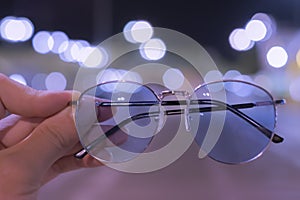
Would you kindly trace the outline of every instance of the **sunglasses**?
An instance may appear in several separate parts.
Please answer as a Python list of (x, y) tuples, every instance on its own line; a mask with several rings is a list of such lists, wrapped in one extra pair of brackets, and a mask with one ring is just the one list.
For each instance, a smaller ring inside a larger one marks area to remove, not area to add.
[[(75, 118), (79, 138), (83, 148), (73, 156), (80, 159), (89, 154), (100, 161), (109, 162), (125, 162), (133, 159), (147, 150), (154, 138), (162, 134), (172, 134), (183, 130), (179, 128), (181, 122), (186, 132), (192, 135), (198, 146), (206, 151), (208, 156), (217, 161), (229, 164), (238, 164), (248, 162), (257, 158), (266, 150), (270, 143), (281, 143), (284, 139), (274, 132), (276, 121), (276, 105), (285, 104), (285, 99), (274, 100), (270, 93), (262, 87), (248, 82), (236, 80), (223, 80), (200, 85), (190, 94), (186, 91), (165, 90), (157, 94), (149, 86), (129, 81), (114, 81), (102, 83), (88, 89), (82, 93), (77, 101), (71, 102), (76, 105)], [(183, 120), (166, 123), (169, 119), (176, 117)]]

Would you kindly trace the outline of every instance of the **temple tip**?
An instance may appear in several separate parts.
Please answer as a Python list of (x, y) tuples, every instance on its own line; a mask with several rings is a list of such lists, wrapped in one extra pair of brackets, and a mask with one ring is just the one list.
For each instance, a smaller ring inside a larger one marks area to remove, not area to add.
[(272, 138), (272, 142), (276, 143), (280, 143), (284, 141), (284, 138), (276, 134), (274, 134)]

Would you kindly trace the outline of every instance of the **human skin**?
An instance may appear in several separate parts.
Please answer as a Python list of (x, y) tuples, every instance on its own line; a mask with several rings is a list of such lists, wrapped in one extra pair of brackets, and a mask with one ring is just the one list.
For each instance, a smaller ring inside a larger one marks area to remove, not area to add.
[(101, 163), (89, 156), (81, 160), (74, 158), (73, 154), (81, 148), (74, 123), (72, 111), (72, 107), (67, 105), (72, 99), (72, 91), (56, 92), (38, 91), (26, 86), (20, 84), (8, 78), (4, 75), (0, 73), (0, 178), (0, 200), (33, 200), (37, 198), (38, 191), (43, 185), (62, 173), (80, 168), (101, 166)]

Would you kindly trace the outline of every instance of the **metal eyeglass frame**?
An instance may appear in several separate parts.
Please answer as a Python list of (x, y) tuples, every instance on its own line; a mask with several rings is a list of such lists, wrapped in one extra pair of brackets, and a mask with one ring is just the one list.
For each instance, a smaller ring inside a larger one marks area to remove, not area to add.
[[(190, 126), (188, 121), (190, 113), (197, 113), (219, 111), (223, 110), (227, 110), (231, 112), (244, 120), (257, 129), (274, 143), (279, 143), (283, 142), (284, 138), (262, 125), (258, 122), (239, 110), (242, 109), (251, 108), (259, 106), (275, 105), (282, 105), (286, 103), (285, 99), (274, 100), (272, 96), (268, 91), (261, 87), (257, 85), (245, 81), (237, 80), (222, 80), (202, 84), (195, 88), (194, 92), (199, 88), (209, 84), (217, 83), (222, 82), (234, 82), (247, 84), (258, 88), (264, 91), (270, 97), (272, 101), (263, 101), (229, 105), (226, 103), (221, 101), (208, 99), (204, 99), (190, 100), (188, 92), (184, 91), (177, 91), (171, 90), (163, 91), (158, 95), (149, 87), (135, 82), (127, 81), (112, 81), (99, 84), (88, 89), (82, 93), (78, 100), (70, 102), (71, 105), (77, 106), (81, 98), (86, 92), (92, 88), (97, 87), (104, 84), (111, 83), (118, 83), (127, 82), (137, 84), (148, 88), (157, 97), (158, 101), (125, 102), (97, 102), (95, 103), (97, 107), (104, 106), (102, 107), (123, 106), (151, 106), (155, 105), (162, 106), (173, 106), (186, 105), (186, 109), (178, 109), (168, 110), (158, 109), (161, 111), (156, 111), (138, 114), (124, 120), (107, 131), (102, 135), (82, 149), (73, 155), (77, 158), (81, 159), (85, 157), (91, 149), (92, 149), (100, 142), (113, 134), (129, 123), (136, 120), (151, 117), (158, 117), (161, 115), (176, 115), (185, 114), (185, 125), (187, 130), (189, 130)], [(164, 101), (163, 98), (172, 95), (180, 95), (186, 97), (186, 100), (170, 100)], [(194, 105), (192, 104), (209, 105), (206, 107), (196, 108), (192, 108), (188, 109), (190, 105)], [(276, 115), (275, 118), (276, 121)]]

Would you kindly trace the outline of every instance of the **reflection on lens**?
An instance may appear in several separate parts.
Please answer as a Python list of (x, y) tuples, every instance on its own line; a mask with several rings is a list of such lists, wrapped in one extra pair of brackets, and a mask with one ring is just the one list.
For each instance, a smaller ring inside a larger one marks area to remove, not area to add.
[[(211, 102), (211, 105), (198, 105), (199, 108), (206, 107), (206, 109), (202, 109), (203, 112), (200, 112), (200, 118), (195, 140), (201, 148), (208, 130), (212, 114), (217, 115), (225, 114), (225, 122), (219, 138), (213, 149), (209, 152), (209, 156), (214, 159), (226, 163), (242, 163), (252, 160), (257, 157), (263, 152), (270, 142), (270, 138), (265, 135), (256, 127), (248, 121), (241, 117), (244, 113), (248, 118), (253, 120), (270, 130), (273, 130), (275, 125), (275, 109), (272, 98), (268, 92), (261, 88), (251, 84), (239, 81), (227, 81), (223, 82), (217, 82), (202, 86), (195, 91), (195, 95), (198, 99), (207, 100), (206, 102)], [(209, 90), (212, 88), (221, 87), (222, 84), (225, 89), (226, 95), (226, 102), (222, 102), (222, 100), (218, 98), (218, 90)], [(239, 91), (232, 88), (243, 88), (244, 91), (247, 91), (248, 95), (240, 95)], [(256, 106), (249, 106), (260, 102), (264, 102), (264, 105)], [(208, 93), (209, 91), (210, 95), (202, 95)], [(236, 105), (245, 105), (239, 107)]]
[(152, 139), (158, 128), (159, 101), (155, 94), (147, 87), (136, 83), (128, 82), (108, 82), (89, 89), (82, 94), (77, 108), (76, 117), (76, 123), (81, 142), (85, 149), (93, 156), (101, 161), (116, 162), (123, 162), (132, 159), (145, 151)]

